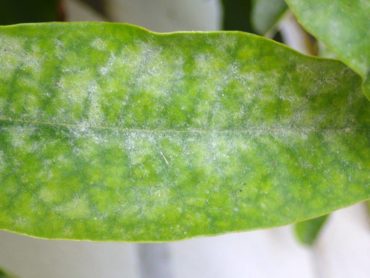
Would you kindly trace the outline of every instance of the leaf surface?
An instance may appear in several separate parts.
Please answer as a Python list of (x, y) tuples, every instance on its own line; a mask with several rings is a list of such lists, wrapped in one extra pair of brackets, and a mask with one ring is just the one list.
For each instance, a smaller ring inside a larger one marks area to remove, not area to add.
[(19, 25), (0, 28), (0, 229), (8, 230), (46, 238), (141, 241), (162, 241), (283, 225), (315, 217), (370, 197), (370, 104), (361, 93), (361, 81), (358, 75), (340, 62), (304, 56), (282, 45), (258, 36), (238, 32), (184, 33), (157, 34), (129, 25), (101, 23), (81, 23)]
[(366, 96), (370, 99), (370, 18), (370, 1), (366, 0), (338, 0), (334, 1), (330, 0), (286, 0), (291, 9), (297, 17), (299, 22), (336, 54), (340, 59), (361, 75), (364, 81), (363, 86), (363, 90)]

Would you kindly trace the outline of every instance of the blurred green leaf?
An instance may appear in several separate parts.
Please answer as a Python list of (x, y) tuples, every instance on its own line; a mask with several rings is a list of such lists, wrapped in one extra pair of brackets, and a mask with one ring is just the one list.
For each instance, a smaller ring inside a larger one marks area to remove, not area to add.
[(322, 42), (318, 42), (318, 53), (320, 57), (328, 58), (333, 59), (334, 59), (338, 60), (337, 56), (332, 50), (328, 49), (328, 47), (323, 43)]
[(284, 0), (254, 0), (253, 2), (252, 21), (254, 29), (257, 33), (261, 34), (265, 34), (272, 30), (278, 21), (287, 9), (287, 6)]
[(0, 278), (16, 278), (15, 276), (8, 274), (10, 273), (4, 272), (6, 271), (0, 268)]
[(335, 1), (329, 0), (287, 0), (288, 5), (297, 17), (298, 21), (330, 49), (344, 62), (361, 75), (364, 81), (363, 86), (363, 90), (366, 96), (370, 99), (370, 22), (370, 1), (366, 0), (339, 0)]
[(6, 25), (18, 23), (37, 22), (52, 21), (56, 21), (58, 16), (58, 6), (59, 0), (0, 0), (0, 25)]
[(227, 30), (232, 30), (243, 31), (247, 32), (254, 33), (251, 21), (251, 16), (252, 6), (253, 0), (222, 0), (223, 10), (223, 24), (222, 29)]
[(358, 75), (340, 62), (304, 56), (282, 45), (255, 35), (231, 32), (155, 34), (130, 25), (102, 23), (71, 23), (67, 24), (34, 24), (0, 27), (0, 98), (0, 229), (48, 238), (142, 241), (161, 241), (283, 225), (315, 217), (369, 198), (370, 194), (370, 104), (361, 93), (361, 81)]
[(296, 237), (302, 244), (309, 245), (313, 245), (316, 241), (329, 216), (330, 215), (325, 215), (320, 217), (301, 222), (295, 224), (294, 228)]

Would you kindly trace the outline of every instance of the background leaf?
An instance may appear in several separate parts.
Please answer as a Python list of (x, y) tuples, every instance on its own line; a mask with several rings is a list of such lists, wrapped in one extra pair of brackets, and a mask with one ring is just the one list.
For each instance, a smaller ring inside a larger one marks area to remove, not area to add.
[(294, 227), (296, 238), (302, 243), (306, 245), (313, 245), (316, 241), (322, 229), (328, 218), (328, 214), (320, 217), (312, 219), (298, 223), (296, 223)]
[(0, 5), (0, 24), (5, 25), (19, 23), (35, 22), (52, 21), (56, 21), (61, 11), (58, 12), (58, 8), (59, 0), (1, 0)]
[(17, 278), (15, 276), (11, 275), (10, 275), (4, 271), (4, 270), (0, 268), (0, 278)]
[(287, 9), (287, 6), (284, 0), (254, 0), (253, 3), (252, 21), (254, 29), (260, 34), (265, 34), (272, 30), (272, 29)]
[(254, 33), (251, 21), (251, 15), (253, 0), (222, 0), (223, 12), (223, 20), (222, 29), (227, 30), (232, 30), (243, 31), (247, 32)]
[(370, 138), (369, 134), (370, 114), (369, 105), (360, 91), (361, 79), (341, 62), (303, 56), (281, 45), (257, 36), (232, 32), (154, 34), (133, 26), (103, 23), (71, 23), (20, 25), (0, 28), (0, 86), (0, 228), (41, 237), (102, 240), (157, 241), (180, 239), (200, 235), (277, 226), (312, 218), (370, 197)]
[(339, 0), (335, 1), (327, 0), (313, 0), (309, 1), (303, 0), (287, 0), (287, 2), (299, 21), (305, 28), (319, 39), (341, 59), (363, 77), (364, 81), (364, 92), (370, 99), (370, 22), (369, 18), (370, 12), (370, 1), (362, 0)]

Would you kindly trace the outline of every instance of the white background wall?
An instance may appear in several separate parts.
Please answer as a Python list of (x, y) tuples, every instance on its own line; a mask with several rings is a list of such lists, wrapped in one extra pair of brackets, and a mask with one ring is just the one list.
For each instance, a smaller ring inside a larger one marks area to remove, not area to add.
[[(96, 243), (88, 242), (43, 240), (20, 236), (5, 232), (0, 232), (0, 265), (22, 278), (96, 278), (105, 277), (114, 278), (118, 277), (133, 278), (187, 278), (191, 277), (214, 278), (265, 277), (284, 278), (294, 277), (307, 278), (370, 278), (370, 224), (364, 206), (360, 204), (337, 212), (330, 218), (317, 243), (313, 248), (302, 247), (295, 241), (290, 227), (193, 239), (171, 243), (155, 245), (140, 245), (128, 243)], [(110, 0), (109, 13), (111, 18), (144, 26), (155, 31), (198, 30), (215, 30), (219, 28), (220, 16), (219, 2), (216, 0)], [(99, 20), (96, 14), (88, 10), (73, 0), (67, 0), (67, 11), (71, 20)]]

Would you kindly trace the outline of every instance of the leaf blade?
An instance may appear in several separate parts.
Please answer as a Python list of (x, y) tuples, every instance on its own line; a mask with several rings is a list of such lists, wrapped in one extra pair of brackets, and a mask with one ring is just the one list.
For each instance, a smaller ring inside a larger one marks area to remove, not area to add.
[(1, 152), (0, 185), (0, 228), (41, 237), (100, 240), (153, 241), (175, 240), (200, 235), (278, 226), (314, 217), (370, 197), (369, 180), (369, 107), (360, 91), (360, 78), (339, 62), (303, 56), (279, 44), (256, 36), (234, 32), (154, 34), (133, 26), (117, 24), (74, 23), (70, 24), (37, 24), (0, 28), (1, 71), (7, 73), (0, 77), (0, 148)]
[(335, 1), (317, 1), (287, 0), (286, 2), (297, 17), (301, 24), (320, 40), (329, 48), (344, 62), (357, 72), (364, 79), (363, 90), (366, 96), (370, 99), (370, 51), (370, 22), (368, 18), (370, 13), (370, 2), (361, 0), (351, 1), (347, 0)]

